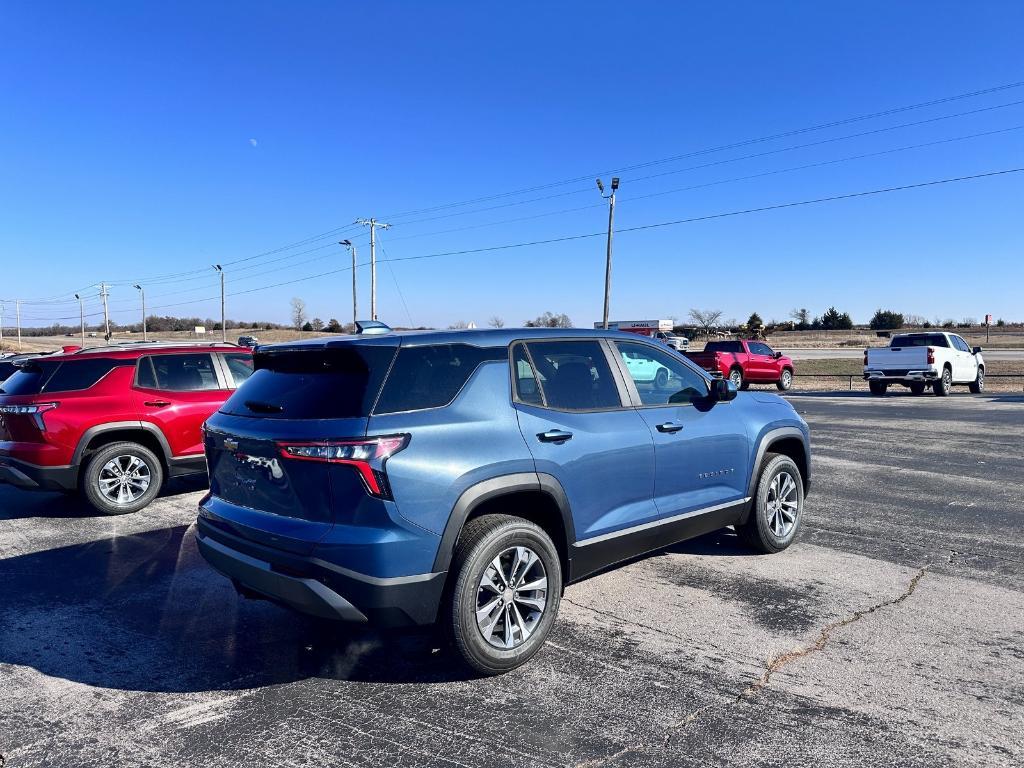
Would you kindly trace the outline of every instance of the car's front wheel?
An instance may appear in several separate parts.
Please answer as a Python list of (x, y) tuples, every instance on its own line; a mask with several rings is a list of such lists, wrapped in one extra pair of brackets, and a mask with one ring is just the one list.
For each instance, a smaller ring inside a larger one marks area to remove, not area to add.
[(979, 366), (977, 371), (976, 380), (969, 385), (969, 391), (974, 394), (979, 394), (983, 393), (985, 385), (985, 373), (983, 367)]
[(777, 383), (777, 388), (782, 391), (787, 391), (791, 388), (793, 379), (792, 371), (788, 369), (784, 369), (781, 374), (779, 381)]
[(791, 458), (782, 454), (768, 453), (764, 458), (752, 509), (746, 523), (737, 527), (737, 531), (742, 539), (755, 550), (766, 553), (775, 553), (787, 548), (794, 540), (802, 521), (804, 501), (804, 489), (800, 469)]
[(131, 442), (118, 442), (103, 447), (91, 455), (82, 473), (81, 484), (83, 492), (91, 506), (99, 512), (110, 515), (128, 514), (145, 508), (158, 494), (162, 486), (164, 474), (161, 462), (153, 452), (144, 446)]
[(559, 556), (549, 536), (538, 526), (524, 519), (506, 515), (486, 515), (468, 522), (459, 539), (452, 565), (453, 584), (447, 601), (445, 623), (455, 648), (468, 666), (483, 675), (495, 675), (509, 671), (527, 662), (544, 644), (557, 615), (562, 590), (562, 577)]

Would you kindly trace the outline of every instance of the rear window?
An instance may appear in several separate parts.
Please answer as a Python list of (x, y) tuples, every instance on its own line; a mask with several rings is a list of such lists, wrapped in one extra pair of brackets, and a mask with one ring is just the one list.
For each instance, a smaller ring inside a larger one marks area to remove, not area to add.
[(61, 362), (57, 361), (29, 361), (13, 373), (0, 387), (0, 393), (11, 395), (31, 395), (44, 393), (68, 392), (85, 390), (93, 386), (111, 370), (120, 365), (133, 365), (134, 361), (97, 358), (85, 358), (78, 360)]
[(32, 395), (39, 394), (47, 381), (59, 364), (54, 362), (42, 362), (30, 361), (17, 368), (0, 386), (0, 393), (11, 395)]
[(143, 388), (171, 391), (199, 391), (220, 389), (220, 384), (213, 366), (212, 356), (207, 353), (171, 354), (141, 357), (138, 364), (137, 385)]
[(2, 381), (10, 376), (16, 369), (13, 363), (7, 362), (0, 362), (0, 381)]
[(452, 401), (478, 366), (485, 361), (507, 360), (507, 348), (481, 348), (463, 344), (447, 344), (416, 347), (407, 347), (400, 349), (374, 412), (383, 414), (426, 409), (444, 406)]
[(929, 346), (936, 347), (950, 347), (944, 334), (913, 334), (893, 337), (890, 343), (890, 347), (925, 347)]
[(354, 345), (333, 348), (265, 350), (254, 355), (255, 371), (227, 401), (220, 411), (233, 415), (288, 419), (336, 419), (368, 416), (396, 351), (396, 347), (381, 345)]
[(738, 341), (716, 341), (714, 342), (708, 342), (705, 346), (704, 351), (710, 353), (714, 352), (731, 353), (743, 353), (742, 343)]

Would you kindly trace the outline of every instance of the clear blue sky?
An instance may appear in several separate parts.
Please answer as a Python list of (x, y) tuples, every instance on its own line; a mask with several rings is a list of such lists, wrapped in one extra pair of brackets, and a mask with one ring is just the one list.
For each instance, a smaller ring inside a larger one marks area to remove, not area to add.
[[(1024, 5), (1018, 2), (552, 3), (105, 2), (6, 2), (0, 10), (0, 299), (68, 298), (77, 289), (107, 279), (115, 321), (136, 321), (135, 280), (144, 283), (152, 313), (218, 316), (213, 262), (236, 262), (348, 224), (361, 216), (393, 217), (381, 257), (396, 259), (601, 231), (608, 215), (591, 180), (410, 217), (399, 213), (580, 177), (734, 142), (1024, 80)], [(819, 313), (833, 303), (862, 323), (879, 306), (927, 316), (1024, 318), (1023, 173), (930, 188), (618, 235), (616, 241), (612, 318), (685, 317), (690, 307), (721, 308), (727, 317), (785, 318), (793, 306)], [(642, 195), (1024, 125), (1024, 104), (696, 170), (692, 166), (1024, 99), (1024, 87), (622, 173), (616, 224), (621, 228), (844, 193), (1024, 166), (1024, 129), (641, 199)], [(550, 309), (586, 326), (600, 318), (605, 241), (600, 237), (532, 247), (379, 265), (379, 313), (386, 322), (437, 325), (501, 316), (512, 326)], [(244, 294), (238, 292), (345, 267), (348, 258), (332, 237), (229, 266), (229, 317), (286, 321), (291, 296), (305, 298), (311, 316), (351, 318), (348, 272)], [(78, 315), (75, 302), (23, 305), (27, 326)], [(368, 268), (359, 272), (363, 317), (368, 314)], [(365, 230), (352, 232), (361, 256), (368, 257)], [(90, 288), (89, 312), (100, 307)]]

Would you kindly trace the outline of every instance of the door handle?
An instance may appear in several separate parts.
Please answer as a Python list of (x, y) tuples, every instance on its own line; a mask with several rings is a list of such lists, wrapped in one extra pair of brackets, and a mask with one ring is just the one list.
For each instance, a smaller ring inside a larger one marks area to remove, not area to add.
[(673, 422), (665, 422), (656, 426), (656, 428), (659, 432), (666, 433), (674, 433), (680, 431), (684, 428), (684, 424)]
[(553, 429), (538, 434), (537, 436), (540, 441), (558, 443), (564, 442), (572, 438), (573, 434), (569, 432), (558, 429)]
[(170, 401), (156, 400), (154, 401), (145, 401), (144, 404), (145, 406), (152, 407), (163, 408), (171, 405)]

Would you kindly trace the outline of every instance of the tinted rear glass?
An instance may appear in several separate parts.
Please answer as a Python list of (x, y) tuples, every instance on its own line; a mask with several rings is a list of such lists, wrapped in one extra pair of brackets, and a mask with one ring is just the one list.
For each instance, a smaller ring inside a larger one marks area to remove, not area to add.
[(5, 362), (0, 362), (0, 381), (4, 380), (12, 374), (16, 369), (13, 363)]
[(55, 362), (40, 362), (32, 361), (22, 365), (0, 385), (0, 393), (11, 395), (32, 395), (39, 394), (45, 384), (59, 364)]
[(705, 352), (743, 353), (743, 348), (741, 342), (737, 341), (716, 341), (707, 343), (704, 349)]
[(890, 347), (948, 347), (949, 345), (944, 334), (916, 334), (912, 335), (896, 336), (891, 340)]
[(507, 348), (481, 348), (463, 344), (448, 344), (403, 348), (399, 351), (374, 413), (381, 414), (425, 409), (443, 406), (451, 402), (478, 366), (484, 361), (507, 360)]
[(84, 358), (79, 360), (63, 362), (44, 385), (42, 392), (66, 392), (83, 390), (91, 387), (118, 365), (135, 365), (133, 360), (118, 360), (98, 358)]
[(396, 351), (396, 347), (380, 345), (352, 346), (298, 350), (268, 350), (259, 352), (254, 356), (255, 371), (223, 406), (222, 412), (235, 415), (287, 419), (326, 419), (364, 417), (369, 414)]

